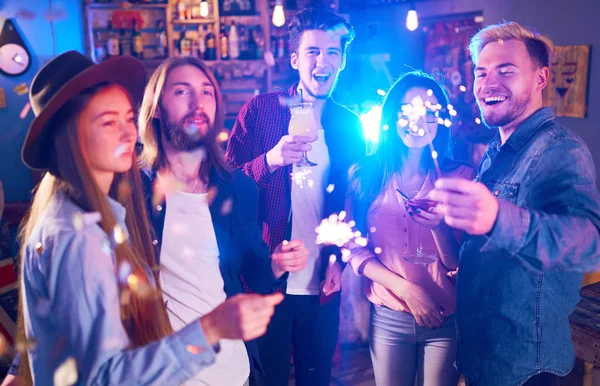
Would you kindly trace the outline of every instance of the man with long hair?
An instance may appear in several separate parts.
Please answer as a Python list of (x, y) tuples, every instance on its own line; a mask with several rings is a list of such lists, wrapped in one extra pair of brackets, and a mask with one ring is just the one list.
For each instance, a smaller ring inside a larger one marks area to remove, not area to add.
[[(259, 215), (265, 240), (273, 250), (283, 239), (296, 238), (303, 240), (309, 250), (309, 261), (307, 269), (290, 274), (285, 292), (287, 297), (276, 311), (265, 338), (259, 341), (259, 350), (266, 375), (256, 374), (259, 385), (287, 385), (290, 369), (289, 362), (293, 346), (296, 381), (298, 385), (328, 385), (339, 324), (340, 284), (342, 267), (339, 250), (331, 247), (319, 248), (315, 243), (315, 229), (323, 218), (343, 210), (349, 167), (366, 152), (360, 122), (357, 116), (330, 99), (339, 75), (345, 66), (347, 47), (354, 37), (353, 27), (341, 17), (327, 9), (306, 9), (294, 16), (289, 25), (292, 67), (298, 71), (300, 81), (285, 91), (256, 96), (246, 103), (238, 115), (227, 149), (226, 158), (232, 165), (241, 169), (257, 183), (260, 190)], [(282, 101), (312, 103), (308, 116), (314, 115), (317, 137), (287, 135), (291, 117), (290, 109)], [(301, 162), (303, 150), (316, 165), (293, 169), (292, 165)], [(308, 181), (302, 186), (302, 178), (290, 179), (293, 171), (300, 177), (308, 173)]]
[(584, 272), (596, 271), (600, 266), (600, 197), (595, 183), (596, 173), (591, 155), (583, 140), (557, 122), (551, 108), (543, 106), (542, 91), (548, 85), (553, 44), (549, 39), (513, 22), (485, 27), (471, 39), (470, 49), (475, 67), (474, 91), (485, 125), (499, 131), (489, 144), (475, 181), (439, 179), (431, 196), (449, 226), (468, 232), (461, 246), (457, 291), (456, 317), (458, 342), (457, 365), (471, 385), (560, 385), (560, 379), (572, 370), (575, 358), (572, 345), (569, 318), (579, 300), (579, 292)]
[[(192, 320), (209, 312), (227, 298), (243, 292), (273, 293), (283, 286), (289, 272), (295, 272), (304, 268), (307, 260), (307, 253), (302, 241), (290, 241), (278, 246), (272, 254), (262, 239), (257, 221), (258, 191), (254, 182), (240, 171), (231, 169), (224, 160), (217, 135), (223, 128), (223, 107), (219, 87), (213, 75), (200, 60), (194, 58), (172, 57), (162, 63), (154, 73), (147, 84), (138, 119), (143, 150), (140, 155), (146, 202), (155, 234), (154, 243), (156, 250), (160, 281), (170, 321), (176, 332)], [(248, 382), (250, 368), (260, 368), (255, 342), (246, 342), (246, 348), (241, 340), (221, 341), (221, 348), (215, 364), (195, 376), (194, 380), (199, 384), (242, 386)]]

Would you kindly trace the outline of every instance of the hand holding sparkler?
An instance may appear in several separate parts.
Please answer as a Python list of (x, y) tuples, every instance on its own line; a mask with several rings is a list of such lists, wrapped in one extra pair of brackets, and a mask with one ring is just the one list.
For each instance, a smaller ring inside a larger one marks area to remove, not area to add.
[(438, 203), (436, 208), (439, 213), (443, 214), (445, 222), (451, 227), (465, 231), (470, 234), (475, 235), (482, 235), (490, 232), (496, 221), (498, 214), (499, 203), (497, 198), (492, 194), (486, 186), (481, 183), (455, 178), (444, 178), (436, 180), (435, 189), (430, 194), (430, 198)]
[(292, 240), (290, 241), (285, 241), (277, 247), (271, 256), (272, 262), (272, 269), (275, 277), (279, 278), (286, 272), (297, 272), (303, 270), (306, 266), (308, 258), (308, 251), (301, 240)]

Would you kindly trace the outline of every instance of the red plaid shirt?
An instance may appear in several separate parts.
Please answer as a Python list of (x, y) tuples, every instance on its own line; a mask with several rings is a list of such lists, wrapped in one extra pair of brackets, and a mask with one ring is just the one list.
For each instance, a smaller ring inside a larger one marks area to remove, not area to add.
[[(241, 169), (256, 182), (259, 188), (259, 209), (258, 220), (262, 227), (262, 237), (273, 251), (284, 240), (291, 236), (291, 165), (280, 168), (271, 174), (268, 169), (266, 161), (266, 153), (273, 148), (288, 131), (288, 127), (291, 116), (289, 108), (281, 105), (279, 101), (280, 97), (288, 98), (296, 96), (297, 83), (288, 90), (256, 96), (247, 102), (242, 108), (234, 125), (225, 155), (230, 164)], [(365, 154), (365, 145), (360, 121), (355, 114), (329, 99), (324, 107), (321, 122), (325, 132), (325, 140), (329, 150), (330, 166), (329, 184), (334, 184), (334, 191), (330, 194), (323, 191), (325, 197), (323, 218), (334, 212), (343, 211), (347, 182), (347, 175), (349, 167)]]

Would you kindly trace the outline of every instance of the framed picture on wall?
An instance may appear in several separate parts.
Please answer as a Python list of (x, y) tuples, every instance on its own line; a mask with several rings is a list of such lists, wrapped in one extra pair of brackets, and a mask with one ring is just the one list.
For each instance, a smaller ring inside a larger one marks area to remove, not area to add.
[(219, 3), (219, 12), (220, 16), (228, 16), (251, 15), (256, 15), (256, 4), (255, 0), (222, 0), (217, 3)]
[(587, 113), (587, 102), (589, 71), (589, 65), (591, 45), (574, 45), (572, 46), (557, 46), (555, 52), (550, 69), (550, 78), (547, 86), (544, 90), (544, 105), (552, 107), (556, 116), (581, 118), (585, 118)]

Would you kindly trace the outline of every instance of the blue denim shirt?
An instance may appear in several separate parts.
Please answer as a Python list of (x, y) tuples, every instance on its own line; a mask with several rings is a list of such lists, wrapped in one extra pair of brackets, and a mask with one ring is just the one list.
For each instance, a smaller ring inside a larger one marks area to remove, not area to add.
[(600, 197), (595, 184), (595, 168), (590, 152), (581, 139), (555, 121), (551, 108), (542, 108), (530, 117), (501, 145), (498, 134), (490, 143), (476, 179), (486, 185), (499, 200), (498, 218), (491, 232), (483, 236), (466, 236), (461, 247), (457, 289), (457, 306), (456, 313), (458, 346), (457, 365), (472, 385), (520, 385), (533, 375), (543, 372), (565, 375), (571, 370), (575, 360), (568, 318), (578, 302), (583, 273), (600, 269)]
[[(24, 313), (27, 338), (35, 342), (35, 347), (29, 351), (29, 359), (36, 385), (54, 385), (54, 371), (70, 357), (76, 361), (78, 376), (77, 385), (179, 385), (215, 361), (215, 352), (207, 341), (199, 323), (193, 323), (176, 333), (145, 346), (134, 349), (130, 349), (130, 342), (121, 322), (119, 302), (120, 296), (116, 272), (115, 256), (106, 234), (91, 216), (81, 227), (75, 225), (73, 219), (82, 210), (71, 201), (58, 196), (41, 217), (25, 247), (23, 258), (24, 274), (22, 284), (25, 308)], [(125, 229), (125, 209), (115, 201), (109, 200), (120, 226)], [(188, 351), (186, 346), (194, 346), (198, 349)]]

